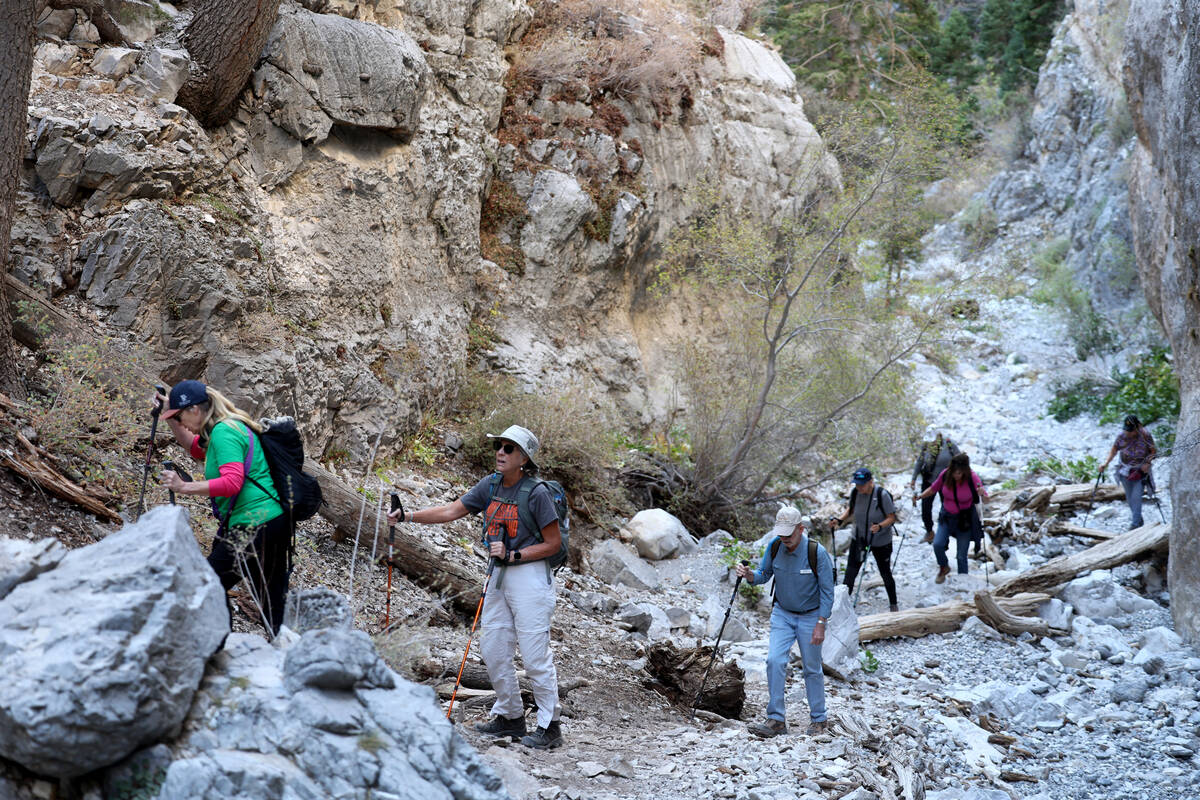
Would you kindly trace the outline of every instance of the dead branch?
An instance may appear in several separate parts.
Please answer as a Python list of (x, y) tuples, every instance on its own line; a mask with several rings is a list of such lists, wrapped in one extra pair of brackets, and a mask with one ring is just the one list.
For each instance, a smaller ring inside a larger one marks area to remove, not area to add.
[[(978, 613), (978, 608), (974, 602), (955, 601), (931, 607), (907, 609), (897, 612), (888, 612), (865, 616), (859, 619), (860, 631), (860, 642), (899, 637), (917, 638), (934, 633), (943, 633), (956, 630), (965, 619)], [(1003, 610), (1018, 616), (1027, 616), (1034, 613), (1038, 605), (1049, 600), (1049, 595), (1037, 593), (1026, 593), (1014, 596), (998, 598), (998, 603)]]
[(1019, 593), (1047, 591), (1071, 580), (1077, 576), (1098, 569), (1107, 569), (1136, 559), (1151, 552), (1165, 549), (1168, 545), (1170, 526), (1161, 523), (1148, 525), (1099, 543), (1083, 551), (1057, 558), (1004, 582), (995, 588), (994, 592), (999, 597), (1013, 597)]

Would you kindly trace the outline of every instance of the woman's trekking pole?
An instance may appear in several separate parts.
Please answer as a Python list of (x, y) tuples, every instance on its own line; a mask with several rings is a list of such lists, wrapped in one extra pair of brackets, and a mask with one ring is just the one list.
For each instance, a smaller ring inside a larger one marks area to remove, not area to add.
[(869, 543), (865, 545), (862, 558), (862, 569), (860, 573), (857, 577), (857, 584), (855, 592), (855, 596), (852, 604), (855, 609), (857, 607), (857, 603), (861, 594), (862, 586), (866, 581), (867, 572), (869, 571), (870, 562), (868, 560), (872, 548)]
[(1159, 510), (1161, 519), (1163, 524), (1166, 524), (1165, 514), (1162, 509), (1161, 500), (1152, 482), (1149, 482), (1149, 476), (1147, 476), (1147, 485), (1149, 489), (1151, 502), (1153, 502)]
[(1099, 482), (1104, 477), (1104, 471), (1102, 468), (1098, 473), (1098, 474), (1089, 499), (1087, 511), (1080, 527), (1086, 527), (1086, 522), (1091, 510), (1093, 506), (1094, 498), (1098, 489)]
[[(695, 699), (692, 704), (691, 709), (690, 719), (694, 719), (696, 710), (701, 698), (710, 672), (716, 657), (722, 635), (730, 616), (733, 604), (736, 598), (742, 577), (740, 575), (736, 578), (734, 587), (713, 647), (713, 651)], [(742, 559), (741, 564), (748, 567), (751, 562)]]
[(160, 385), (155, 385), (156, 397), (151, 412), (152, 419), (150, 433), (150, 439), (144, 464), (141, 488), (135, 512), (135, 522), (144, 511), (144, 501), (155, 445), (157, 426), (162, 409), (162, 402), (157, 395), (166, 393), (166, 388)]
[[(388, 534), (387, 575), (387, 591), (385, 603), (385, 614), (384, 631), (388, 630), (390, 626), (390, 598), (392, 586), (392, 578), (393, 556), (395, 525), (390, 523)], [(400, 496), (396, 493), (391, 493), (391, 511), (394, 512), (401, 507)]]
[[(173, 461), (166, 460), (161, 463), (164, 469), (176, 472), (184, 482), (189, 482), (193, 479), (187, 472), (179, 468)], [(168, 489), (168, 491), (170, 505), (176, 505), (176, 499), (174, 491)]]
[(457, 692), (471, 646), (474, 634), (486, 596), (488, 585), (496, 563), (496, 557), (490, 557), (482, 591), (470, 632), (467, 645), (460, 666), (446, 715), (447, 719), (450, 719)]
[(897, 548), (893, 559), (892, 566), (893, 571), (894, 571), (898, 563), (900, 551), (901, 551), (906, 537), (906, 530), (901, 532), (900, 542)]

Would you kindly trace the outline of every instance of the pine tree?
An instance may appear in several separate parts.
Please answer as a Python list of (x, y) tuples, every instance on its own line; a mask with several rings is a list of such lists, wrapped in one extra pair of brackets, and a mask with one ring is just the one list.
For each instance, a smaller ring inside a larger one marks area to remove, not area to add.
[(1012, 8), (1013, 0), (987, 0), (980, 15), (979, 22), (979, 31), (976, 52), (982, 60), (999, 60), (1003, 55), (1013, 31)]
[(940, 33), (929, 47), (930, 67), (935, 73), (951, 80), (961, 89), (970, 85), (978, 74), (979, 68), (974, 59), (974, 43), (970, 23), (962, 12), (956, 9), (950, 14), (942, 25)]

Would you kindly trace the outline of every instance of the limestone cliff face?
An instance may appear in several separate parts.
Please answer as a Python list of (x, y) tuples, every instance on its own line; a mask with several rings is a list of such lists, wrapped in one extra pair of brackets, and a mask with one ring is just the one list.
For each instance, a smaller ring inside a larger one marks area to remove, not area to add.
[[(61, 297), (82, 297), (103, 325), (143, 343), (167, 378), (202, 377), (260, 410), (296, 415), (317, 453), (334, 444), (361, 459), (382, 429), (384, 450), (423, 409), (452, 398), (468, 369), (468, 327), (483, 319), (495, 328), (496, 340), (475, 355), (534, 386), (575, 382), (614, 400), (633, 416), (651, 417), (665, 404), (661, 371), (669, 331), (686, 329), (685, 313), (642, 301), (652, 262), (674, 226), (689, 215), (689, 189), (707, 179), (727, 201), (769, 219), (785, 213), (815, 188), (804, 167), (818, 159), (823, 183), (838, 179), (804, 113), (790, 72), (774, 52), (736, 33), (721, 31), (723, 55), (707, 57), (685, 96), (610, 99), (601, 125), (597, 98), (563, 100), (548, 90), (531, 101), (548, 128), (539, 140), (512, 142), (504, 134), (506, 50), (523, 35), (532, 15), (523, 0), (443, 0), (385, 5), (344, 0), (310, 0), (286, 4), (232, 123), (206, 131), (172, 102), (189, 63), (164, 24), (153, 39), (129, 49), (102, 47), (44, 22), (31, 95), (30, 156), (13, 242), (18, 276)], [(500, 189), (509, 194), (521, 225), (502, 219), (480, 250), (481, 207)], [(580, 163), (594, 167), (583, 180)]]
[(1124, 79), (1137, 132), (1137, 142), (1129, 176), (1135, 248), (1147, 299), (1170, 341), (1181, 386), (1181, 412), (1178, 424), (1178, 441), (1172, 462), (1172, 500), (1175, 511), (1170, 543), (1169, 582), (1173, 618), (1178, 631), (1193, 641), (1200, 641), (1200, 500), (1200, 447), (1196, 446), (1200, 424), (1200, 251), (1200, 184), (1200, 142), (1196, 135), (1200, 121), (1200, 7), (1177, 0), (1151, 0), (1134, 4), (1127, 22)]

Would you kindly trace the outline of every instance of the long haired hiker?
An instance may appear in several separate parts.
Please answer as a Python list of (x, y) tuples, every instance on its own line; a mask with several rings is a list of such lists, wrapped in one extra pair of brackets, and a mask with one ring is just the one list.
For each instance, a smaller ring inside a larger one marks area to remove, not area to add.
[[(490, 720), (474, 725), (477, 731), (496, 737), (520, 738), (522, 744), (542, 750), (562, 745), (557, 675), (550, 648), (551, 617), (556, 601), (553, 574), (546, 559), (560, 552), (561, 538), (557, 513), (547, 487), (535, 478), (537, 467), (532, 458), (540, 443), (533, 432), (514, 424), (498, 435), (487, 434), (495, 448), (495, 473), (481, 480), (460, 498), (448, 504), (414, 511), (399, 509), (389, 514), (389, 522), (447, 523), (473, 513), (483, 513), (490, 555), (498, 560), (488, 585), (481, 618), (482, 631), (480, 649), (496, 698)], [(518, 645), (538, 710), (536, 731), (526, 736), (525, 714), (513, 659)], [(538, 530), (531, 530), (522, 516), (533, 521)]]
[(825, 636), (825, 627), (833, 605), (834, 585), (832, 561), (825, 548), (805, 535), (805, 529), (813, 523), (804, 519), (798, 509), (784, 505), (777, 513), (772, 539), (757, 571), (738, 563), (736, 573), (750, 584), (763, 584), (774, 575), (775, 582), (768, 655), (766, 665), (769, 699), (765, 722), (748, 726), (750, 732), (761, 737), (771, 737), (787, 733), (785, 706), (786, 670), (792, 643), (798, 643), (802, 657), (806, 698), (809, 706), (810, 723), (806, 731), (810, 735), (820, 734), (827, 728), (821, 649)]
[(950, 570), (947, 554), (949, 539), (953, 536), (956, 541), (956, 560), (959, 574), (967, 574), (969, 549), (971, 541), (982, 541), (983, 534), (981, 517), (979, 512), (980, 496), (986, 499), (988, 494), (979, 477), (971, 468), (968, 454), (960, 453), (952, 458), (950, 464), (920, 496), (921, 500), (939, 493), (942, 507), (939, 513), (937, 532), (933, 544), (938, 567), (935, 583), (943, 583)]
[(1120, 459), (1116, 474), (1131, 512), (1131, 530), (1144, 524), (1142, 513), (1143, 488), (1147, 485), (1152, 486), (1151, 463), (1157, 452), (1153, 437), (1133, 413), (1124, 418), (1122, 433), (1117, 436), (1107, 457), (1099, 472), (1101, 477), (1110, 463), (1119, 452)]
[(894, 501), (889, 492), (881, 486), (877, 486), (869, 469), (861, 468), (853, 474), (854, 487), (851, 491), (847, 512), (830, 520), (835, 528), (847, 522), (853, 522), (853, 533), (844, 580), (849, 591), (853, 594), (856, 579), (864, 561), (867, 548), (873, 554), (889, 600), (889, 611), (898, 611), (898, 602), (895, 581), (891, 571), (890, 560), (892, 552), (892, 530), (897, 520)]
[[(932, 483), (935, 477), (948, 467), (951, 459), (960, 452), (957, 446), (940, 432), (931, 430), (926, 433), (933, 436), (922, 443), (922, 448), (915, 461), (910, 484), (910, 488), (915, 500), (918, 494), (916, 483), (919, 477), (921, 483), (920, 492), (924, 492)], [(921, 513), (925, 531), (924, 543), (930, 543), (934, 540), (933, 495), (920, 500)]]
[(208, 497), (219, 526), (208, 561), (227, 590), (245, 578), (271, 632), (277, 633), (282, 622), (290, 572), (289, 551), (293, 528), (276, 495), (265, 454), (258, 438), (262, 427), (221, 393), (197, 380), (185, 380), (172, 387), (168, 397), (160, 397), (164, 404), (163, 416), (178, 443), (196, 459), (204, 462), (204, 480), (185, 481), (173, 469), (162, 472), (162, 485), (175, 493)]

